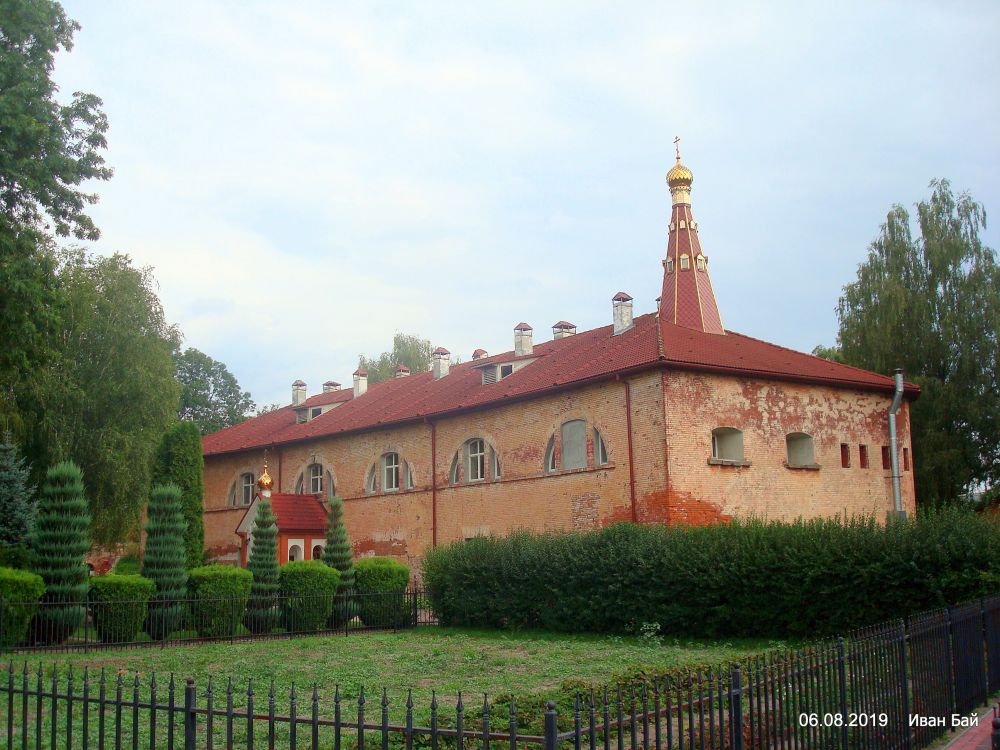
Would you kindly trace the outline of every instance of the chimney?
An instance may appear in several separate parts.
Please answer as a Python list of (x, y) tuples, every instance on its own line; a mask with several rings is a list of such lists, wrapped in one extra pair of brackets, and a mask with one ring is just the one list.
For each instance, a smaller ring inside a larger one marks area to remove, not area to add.
[(627, 331), (633, 327), (633, 298), (625, 292), (619, 292), (613, 298), (613, 310), (614, 336)]
[(341, 384), (335, 381), (330, 380), (325, 382), (322, 387), (322, 392), (325, 393), (336, 391), (339, 391), (341, 388)]
[(479, 360), (488, 357), (488, 353), (485, 349), (477, 348), (472, 355), (472, 360)]
[(356, 398), (362, 394), (366, 393), (368, 385), (368, 374), (366, 370), (358, 369), (353, 374), (353, 396)]
[(576, 334), (576, 326), (573, 324), (566, 321), (560, 321), (552, 326), (553, 335), (553, 339), (556, 340), (571, 336)]
[(438, 347), (433, 351), (432, 370), (434, 379), (439, 379), (449, 374), (450, 366), (450, 352), (446, 349), (442, 347)]
[(295, 380), (292, 385), (292, 406), (300, 406), (306, 399), (306, 383), (301, 380)]
[(520, 356), (532, 354), (533, 349), (532, 340), (532, 327), (525, 322), (521, 322), (515, 328), (515, 355)]
[(409, 376), (411, 371), (409, 367), (404, 364), (399, 364), (395, 369), (395, 378), (400, 378)]

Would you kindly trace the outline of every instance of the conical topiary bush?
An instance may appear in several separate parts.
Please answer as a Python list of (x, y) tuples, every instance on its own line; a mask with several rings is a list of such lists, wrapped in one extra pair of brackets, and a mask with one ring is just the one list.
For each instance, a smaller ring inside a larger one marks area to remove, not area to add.
[(37, 510), (30, 555), (31, 571), (42, 577), (46, 588), (40, 608), (33, 621), (32, 636), (35, 644), (56, 644), (64, 642), (84, 621), (86, 614), (86, 599), (89, 586), (89, 572), (84, 559), (91, 546), (90, 531), (90, 514), (80, 469), (70, 461), (50, 468), (47, 472)]
[(145, 627), (147, 633), (155, 640), (163, 639), (180, 626), (184, 618), (185, 606), (183, 602), (186, 592), (186, 569), (185, 524), (181, 503), (181, 491), (176, 485), (168, 484), (154, 487), (150, 496), (146, 528), (147, 536), (141, 571), (142, 576), (153, 581), (157, 589), (149, 604), (149, 611)]
[(326, 535), (326, 543), (323, 553), (323, 561), (329, 566), (337, 569), (340, 574), (340, 581), (337, 591), (335, 605), (331, 616), (330, 627), (338, 627), (351, 618), (350, 602), (354, 587), (354, 571), (351, 545), (343, 518), (343, 500), (338, 496), (334, 496), (330, 502)]
[(244, 620), (246, 628), (254, 633), (268, 633), (277, 626), (279, 614), (277, 601), (280, 585), (277, 546), (278, 529), (269, 499), (260, 498), (252, 531), (252, 546), (248, 562), (248, 568), (253, 575), (253, 582)]

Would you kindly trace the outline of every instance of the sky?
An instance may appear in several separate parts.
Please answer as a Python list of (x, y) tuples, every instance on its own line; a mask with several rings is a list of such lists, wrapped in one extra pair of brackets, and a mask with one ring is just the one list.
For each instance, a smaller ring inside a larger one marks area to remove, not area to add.
[[(682, 3), (380, 3), (67, 0), (66, 12), (81, 24), (73, 50), (59, 56), (54, 76), (64, 95), (80, 90), (99, 95), (109, 119), (107, 161), (116, 171), (91, 213), (103, 233), (92, 252), (123, 252), (154, 271), (165, 312), (190, 345), (225, 363), (259, 404), (291, 402), (291, 381), (302, 378), (312, 395), (330, 378), (349, 386), (360, 355), (390, 350), (394, 332), (418, 334), (467, 361), (476, 347), (495, 353), (513, 349), (513, 327), (526, 320), (544, 342), (554, 322), (567, 319), (583, 330), (612, 323), (611, 297), (621, 289), (634, 296), (637, 314), (653, 311), (660, 288), (671, 199), (663, 177), (674, 161), (674, 136), (693, 175), (692, 206), (726, 328), (804, 351), (836, 341), (836, 302), (894, 202), (909, 207), (929, 194), (929, 180), (943, 177), (984, 204), (989, 218), (1000, 209), (1000, 4), (994, 2)], [(987, 245), (1000, 247), (998, 227), (988, 224)]]

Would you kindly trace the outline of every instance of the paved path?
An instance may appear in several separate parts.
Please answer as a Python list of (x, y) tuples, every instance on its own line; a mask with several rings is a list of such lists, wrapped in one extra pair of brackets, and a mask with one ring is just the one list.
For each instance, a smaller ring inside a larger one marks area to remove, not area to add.
[(991, 750), (991, 736), (993, 713), (993, 709), (988, 709), (980, 715), (978, 726), (969, 728), (945, 746), (944, 750)]

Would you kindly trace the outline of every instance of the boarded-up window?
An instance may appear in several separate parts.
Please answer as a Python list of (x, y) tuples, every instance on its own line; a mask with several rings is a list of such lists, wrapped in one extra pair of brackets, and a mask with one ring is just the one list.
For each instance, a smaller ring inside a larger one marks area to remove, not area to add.
[(903, 464), (903, 471), (909, 471), (910, 469), (909, 451), (907, 447), (902, 448)]
[(790, 467), (810, 467), (815, 466), (814, 441), (810, 435), (800, 432), (789, 433), (786, 438), (787, 461)]
[(881, 446), (881, 452), (882, 468), (885, 470), (891, 470), (891, 463), (890, 450), (888, 446)]
[(712, 429), (712, 459), (719, 461), (729, 461), (739, 463), (744, 461), (744, 451), (743, 432), (737, 429), (726, 427)]
[(841, 464), (843, 468), (848, 468), (851, 466), (850, 447), (848, 443), (841, 443)]
[(562, 446), (562, 469), (566, 470), (587, 467), (586, 424), (585, 420), (573, 420), (563, 424), (561, 432)]
[(863, 444), (859, 446), (859, 462), (860, 468), (865, 469), (869, 468), (869, 461), (868, 446)]

